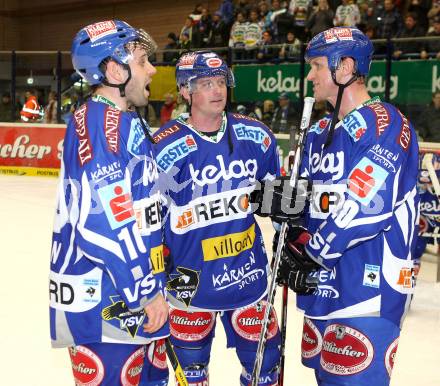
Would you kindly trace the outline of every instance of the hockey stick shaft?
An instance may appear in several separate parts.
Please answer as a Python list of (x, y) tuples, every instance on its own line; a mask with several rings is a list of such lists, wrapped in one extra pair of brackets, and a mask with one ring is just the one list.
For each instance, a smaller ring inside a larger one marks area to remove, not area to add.
[[(251, 383), (252, 386), (258, 386), (260, 374), (264, 356), (264, 352), (267, 332), (270, 321), (270, 315), (274, 302), (276, 290), (276, 279), (283, 247), (285, 236), (287, 229), (287, 223), (283, 222), (280, 231), (277, 248), (274, 260), (268, 292), (267, 301), (261, 330), (252, 374)], [(301, 151), (307, 129), (309, 125), (311, 115), (314, 102), (314, 98), (310, 97), (306, 97), (304, 100), (304, 106), (301, 121), (299, 137), (296, 148), (292, 170), (290, 178), (290, 185), (296, 188), (299, 177), (299, 171), (302, 152)]]
[(175, 375), (177, 381), (179, 386), (189, 386), (188, 382), (176, 354), (169, 338), (169, 337), (165, 339), (165, 343), (167, 355), (173, 368)]
[(278, 386), (284, 386), (284, 377), (285, 355), (286, 340), (287, 332), (287, 316), (288, 294), (288, 286), (284, 284), (283, 289), (282, 309), (281, 328), (281, 333), (280, 366)]

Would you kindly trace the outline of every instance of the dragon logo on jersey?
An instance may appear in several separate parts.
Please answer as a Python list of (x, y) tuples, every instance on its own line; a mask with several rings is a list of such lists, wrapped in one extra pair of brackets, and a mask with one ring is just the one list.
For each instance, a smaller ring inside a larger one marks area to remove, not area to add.
[(249, 126), (242, 123), (238, 123), (233, 125), (234, 131), (238, 140), (248, 140), (261, 145), (261, 149), (265, 154), (269, 147), (271, 143), (271, 139), (267, 132), (261, 128), (257, 126)]
[(140, 326), (144, 320), (145, 316), (144, 310), (139, 311), (134, 313), (130, 312), (124, 301), (120, 300), (120, 295), (109, 296), (112, 304), (106, 307), (102, 310), (101, 315), (104, 320), (109, 321), (115, 319), (119, 320), (119, 325), (121, 330), (126, 330), (131, 336), (133, 338), (135, 337)]
[(188, 307), (196, 293), (199, 283), (199, 279), (200, 271), (196, 271), (179, 265), (176, 269), (180, 274), (170, 274), (170, 279), (167, 283), (166, 289), (169, 291), (176, 291), (176, 298), (184, 303)]

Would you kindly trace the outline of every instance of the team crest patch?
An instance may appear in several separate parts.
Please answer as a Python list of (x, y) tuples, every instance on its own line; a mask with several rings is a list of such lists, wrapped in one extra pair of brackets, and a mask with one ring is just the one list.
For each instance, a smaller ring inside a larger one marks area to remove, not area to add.
[(365, 264), (364, 274), (363, 281), (363, 285), (366, 286), (375, 288), (379, 288), (380, 286), (380, 266), (375, 265)]
[(250, 126), (240, 123), (233, 125), (233, 129), (238, 140), (248, 140), (253, 142), (259, 144), (262, 151), (266, 153), (272, 142), (270, 137), (266, 131), (261, 128), (257, 126)]
[(102, 362), (98, 355), (88, 348), (84, 346), (79, 345), (77, 346), (69, 347), (69, 352), (75, 383), (80, 385), (95, 386), (99, 386), (104, 378), (104, 367)]
[(304, 318), (304, 322), (303, 329), (301, 347), (301, 354), (302, 358), (307, 359), (314, 357), (320, 353), (322, 348), (322, 338), (321, 334), (318, 329), (312, 321), (308, 318)]
[(167, 283), (166, 288), (169, 291), (175, 291), (175, 296), (178, 300), (183, 302), (188, 308), (193, 298), (194, 297), (198, 288), (200, 271), (196, 271), (185, 267), (177, 266), (176, 270), (180, 274), (170, 274), (170, 279)]
[(373, 360), (374, 354), (373, 346), (368, 337), (361, 332), (348, 326), (337, 324), (331, 324), (326, 329), (324, 333), (320, 364), (325, 371), (337, 375), (353, 375), (361, 372), (368, 368)]
[(109, 296), (112, 303), (110, 306), (104, 308), (101, 313), (103, 319), (107, 321), (114, 319), (119, 320), (120, 330), (126, 330), (133, 339), (136, 335), (138, 330), (145, 318), (145, 314), (143, 310), (136, 312), (130, 312), (124, 301), (120, 300), (119, 294), (114, 296)]
[(145, 352), (145, 348), (141, 347), (132, 354), (127, 360), (124, 365), (122, 369), (120, 378), (121, 382), (121, 385), (128, 386), (136, 386), (139, 384), (144, 362)]

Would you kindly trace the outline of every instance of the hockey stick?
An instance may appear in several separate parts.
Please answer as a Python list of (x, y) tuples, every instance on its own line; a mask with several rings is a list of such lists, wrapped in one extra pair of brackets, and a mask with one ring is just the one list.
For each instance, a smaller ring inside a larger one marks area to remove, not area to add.
[(284, 376), (285, 354), (285, 350), (287, 331), (287, 315), (288, 293), (288, 286), (285, 284), (283, 287), (282, 310), (281, 326), (280, 331), (281, 335), (280, 364), (278, 386), (284, 386)]
[(172, 366), (175, 373), (175, 376), (178, 383), (178, 386), (189, 386), (189, 385), (183, 370), (178, 359), (173, 347), (170, 341), (169, 337), (165, 339), (165, 343), (167, 355), (170, 361)]
[(423, 156), (422, 163), (422, 167), (426, 168), (428, 172), (430, 178), (435, 192), (438, 197), (440, 197), (440, 185), (433, 163), (433, 155), (432, 153), (428, 153)]
[[(251, 383), (252, 386), (258, 386), (259, 378), (263, 361), (265, 347), (267, 336), (267, 332), (270, 320), (270, 313), (273, 306), (276, 290), (276, 279), (282, 252), (285, 236), (287, 229), (287, 222), (283, 222), (280, 231), (277, 248), (272, 269), (270, 284), (269, 286), (267, 302), (261, 330), (252, 374)], [(294, 157), (294, 161), (290, 178), (290, 184), (292, 187), (296, 187), (299, 179), (299, 172), (303, 142), (305, 137), (305, 133), (309, 125), (313, 105), (315, 100), (311, 97), (304, 97), (304, 105), (300, 128), (299, 137)]]

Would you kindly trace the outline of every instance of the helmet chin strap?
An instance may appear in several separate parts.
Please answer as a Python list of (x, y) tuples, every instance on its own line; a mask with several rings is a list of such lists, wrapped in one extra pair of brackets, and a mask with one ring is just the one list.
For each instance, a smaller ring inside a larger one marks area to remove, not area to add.
[(131, 71), (131, 70), (128, 64), (120, 64), (127, 70), (128, 74), (128, 77), (125, 82), (121, 84), (117, 84), (109, 83), (106, 78), (102, 81), (103, 84), (110, 87), (118, 88), (120, 93), (121, 98), (126, 96), (125, 91), (126, 86), (131, 79), (132, 76)]
[(352, 84), (356, 80), (358, 79), (358, 75), (354, 74), (348, 82), (344, 84), (338, 83), (336, 79), (336, 74), (334, 70), (331, 73), (333, 81), (338, 87), (338, 91), (337, 98), (333, 113), (327, 138), (324, 147), (325, 150), (331, 143), (333, 138), (335, 126), (337, 122), (343, 94), (345, 88)]

